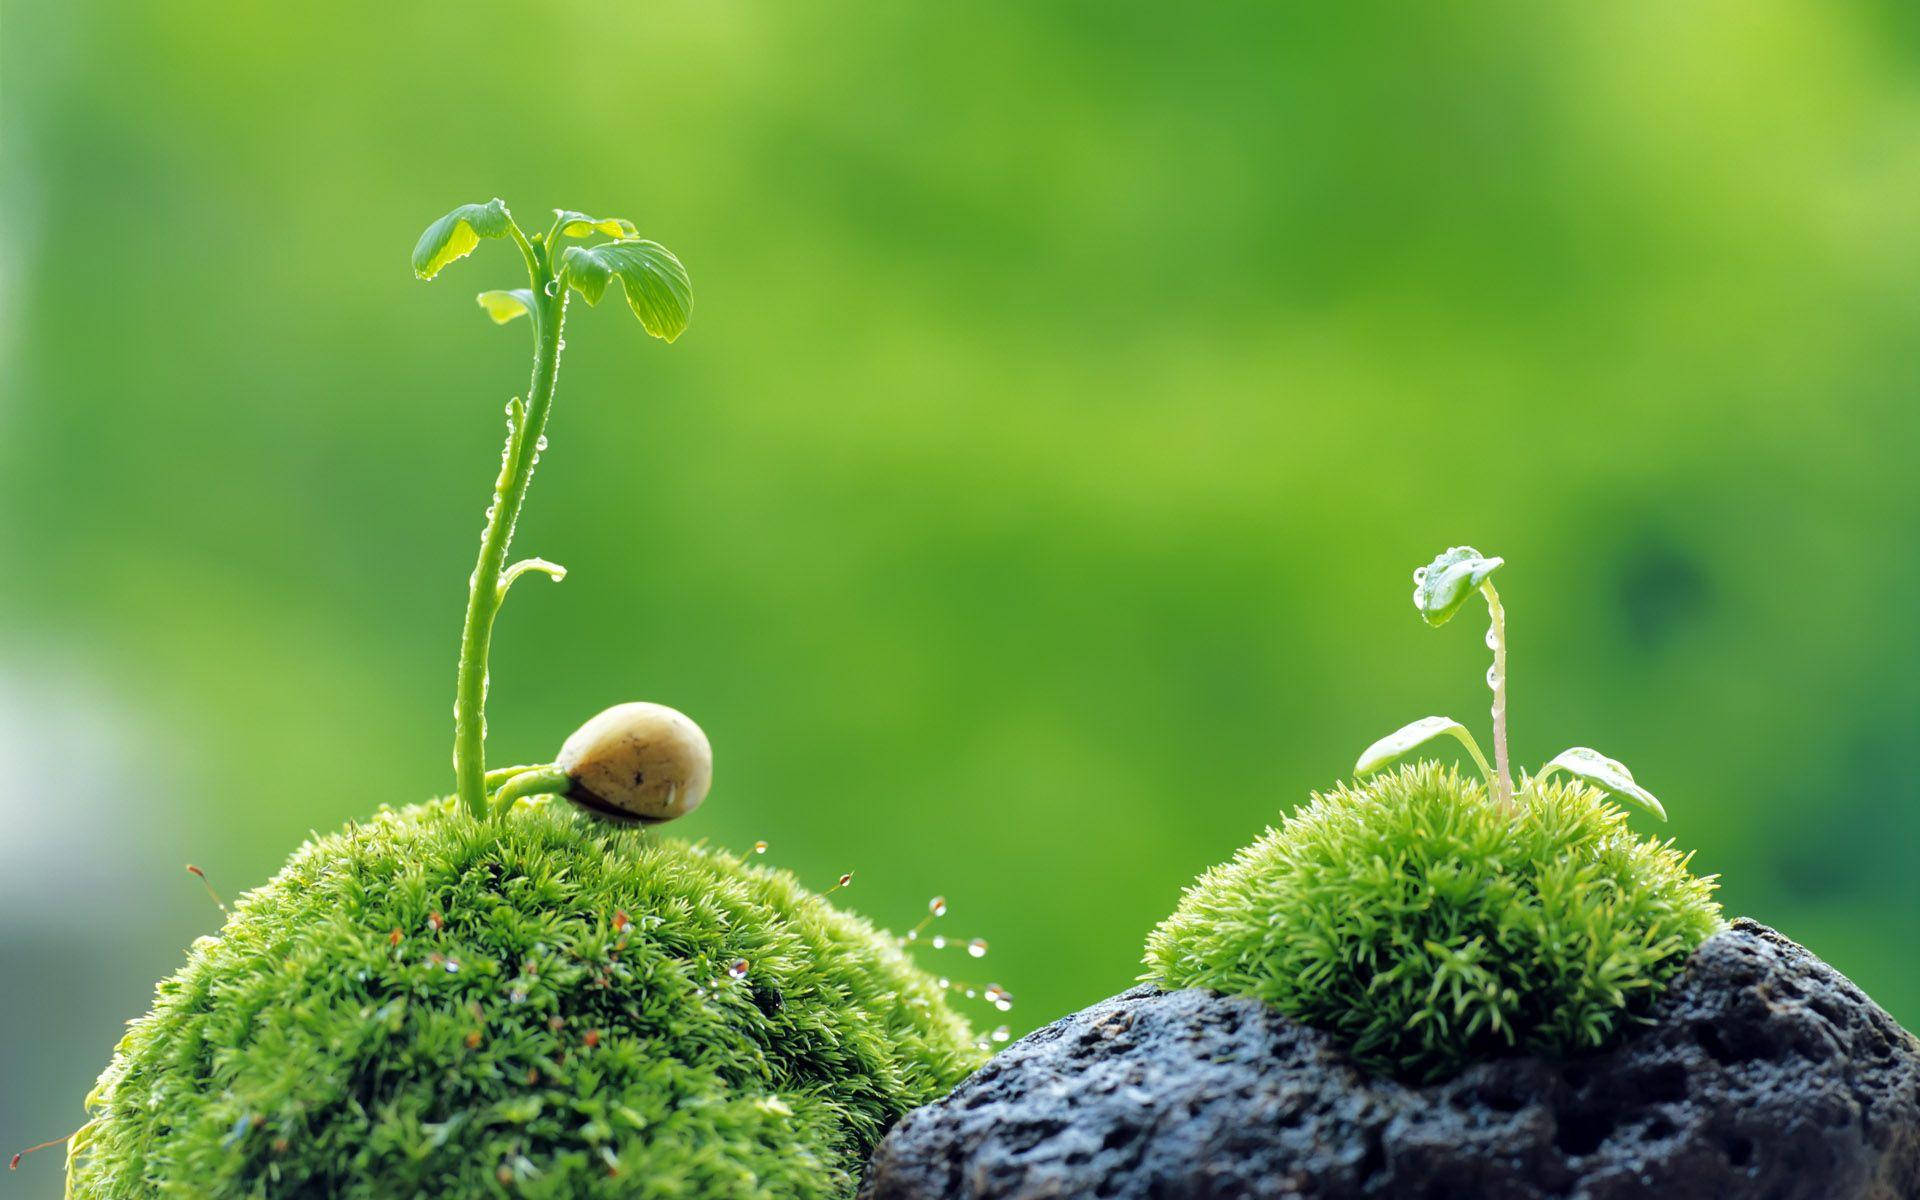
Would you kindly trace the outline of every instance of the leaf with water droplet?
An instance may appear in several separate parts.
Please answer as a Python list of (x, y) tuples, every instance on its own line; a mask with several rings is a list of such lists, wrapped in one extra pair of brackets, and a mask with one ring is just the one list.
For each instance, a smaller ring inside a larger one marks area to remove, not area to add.
[(482, 238), (500, 238), (508, 236), (513, 227), (511, 215), (503, 201), (497, 198), (482, 204), (462, 205), (437, 220), (424, 231), (417, 243), (412, 256), (412, 265), (417, 278), (429, 281), (447, 265), (471, 253)]
[(1448, 549), (1430, 564), (1415, 570), (1413, 601), (1416, 608), (1430, 626), (1439, 627), (1452, 618), (1475, 590), (1503, 564), (1503, 558), (1485, 557), (1471, 547), (1462, 546)]
[(626, 239), (597, 245), (568, 247), (562, 259), (568, 283), (592, 305), (597, 305), (611, 280), (619, 278), (631, 310), (650, 334), (672, 343), (687, 327), (692, 301), (691, 285), (686, 270), (673, 253), (657, 243), (641, 239)]
[(631, 239), (637, 237), (637, 230), (631, 222), (623, 218), (598, 218), (576, 211), (555, 209), (557, 236), (577, 238), (586, 238), (597, 232), (610, 237)]
[(1454, 736), (1466, 747), (1483, 773), (1491, 778), (1491, 772), (1477, 744), (1465, 727), (1453, 719), (1439, 716), (1430, 716), (1411, 723), (1373, 743), (1359, 757), (1354, 768), (1355, 777), (1360, 777), (1375, 773), (1442, 736)]
[(1555, 771), (1562, 771), (1619, 797), (1633, 801), (1663, 821), (1667, 819), (1664, 808), (1655, 796), (1636, 783), (1629, 768), (1589, 747), (1574, 747), (1560, 753), (1540, 771), (1536, 779), (1543, 780)]
[(536, 302), (532, 290), (524, 289), (492, 290), (478, 294), (477, 300), (496, 324), (505, 324), (530, 312)]

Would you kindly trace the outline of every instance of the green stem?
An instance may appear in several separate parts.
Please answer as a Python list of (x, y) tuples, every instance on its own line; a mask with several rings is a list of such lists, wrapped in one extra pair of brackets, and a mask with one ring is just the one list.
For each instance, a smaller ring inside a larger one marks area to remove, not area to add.
[(1488, 683), (1493, 693), (1492, 714), (1496, 770), (1494, 781), (1495, 801), (1501, 807), (1510, 811), (1513, 807), (1513, 786), (1509, 766), (1507, 723), (1506, 660), (1507, 655), (1503, 606), (1491, 581), (1487, 580), (1480, 585), (1488, 604), (1490, 620), (1487, 645), (1493, 652), (1493, 664), (1488, 674)]
[(484, 746), (486, 733), (484, 709), (488, 686), (488, 658), (493, 623), (502, 599), (501, 571), (541, 448), (556, 383), (567, 294), (554, 275), (541, 240), (528, 245), (529, 272), (535, 298), (534, 318), (536, 340), (532, 381), (523, 419), (510, 428), (470, 588), (462, 636), (456, 689), (454, 763), (458, 798), (467, 811), (478, 819), (487, 813)]
[(532, 796), (565, 794), (572, 785), (572, 777), (556, 766), (549, 765), (527, 769), (507, 780), (492, 793), (489, 804), (494, 817), (504, 816), (517, 800)]

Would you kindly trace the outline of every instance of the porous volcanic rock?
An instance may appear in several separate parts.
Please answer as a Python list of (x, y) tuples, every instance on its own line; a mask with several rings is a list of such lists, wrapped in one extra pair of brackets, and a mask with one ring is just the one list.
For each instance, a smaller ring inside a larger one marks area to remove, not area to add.
[(1444, 1082), (1417, 1087), (1370, 1075), (1355, 1067), (1327, 1035), (1293, 1022), (1253, 999), (1141, 986), (1059, 1021), (1015, 1044), (944, 1099), (906, 1116), (875, 1152), (862, 1200), (1153, 1198), (1491, 1200), (1660, 1198), (1664, 1200), (1920, 1200), (1920, 1043), (1835, 970), (1789, 940), (1753, 921), (1739, 920), (1699, 948), (1659, 1001), (1653, 1019), (1606, 1052), (1566, 1061), (1518, 1057), (1475, 1065)]

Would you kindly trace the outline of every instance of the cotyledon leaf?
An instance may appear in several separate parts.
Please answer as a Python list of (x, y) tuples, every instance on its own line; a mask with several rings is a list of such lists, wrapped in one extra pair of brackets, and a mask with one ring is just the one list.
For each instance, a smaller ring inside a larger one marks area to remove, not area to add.
[(1615, 795), (1632, 801), (1664, 821), (1667, 816), (1659, 800), (1635, 781), (1630, 770), (1623, 764), (1587, 747), (1574, 747), (1564, 751), (1543, 767), (1535, 779), (1543, 780), (1556, 770), (1562, 771)]
[(476, 299), (496, 324), (504, 324), (531, 311), (536, 301), (531, 289), (519, 289), (487, 291), (479, 294)]
[(1448, 717), (1430, 716), (1411, 723), (1373, 743), (1361, 754), (1354, 767), (1355, 777), (1361, 777), (1378, 771), (1442, 736), (1454, 736), (1464, 745), (1484, 775), (1491, 779), (1492, 772), (1477, 744), (1465, 727)]
[(507, 236), (512, 228), (512, 218), (503, 200), (496, 198), (482, 204), (462, 205), (435, 221), (423, 232), (413, 252), (412, 265), (415, 273), (421, 280), (430, 280), (448, 264), (471, 253), (481, 238), (499, 238)]
[(1415, 570), (1413, 602), (1428, 624), (1437, 628), (1450, 620), (1476, 589), (1504, 563), (1503, 558), (1483, 556), (1472, 547), (1461, 546), (1448, 549), (1430, 564)]
[(649, 240), (629, 239), (589, 246), (570, 246), (562, 257), (569, 284), (591, 304), (597, 305), (611, 279), (620, 279), (630, 308), (649, 333), (672, 343), (688, 325), (692, 300), (690, 280), (682, 263), (667, 248)]

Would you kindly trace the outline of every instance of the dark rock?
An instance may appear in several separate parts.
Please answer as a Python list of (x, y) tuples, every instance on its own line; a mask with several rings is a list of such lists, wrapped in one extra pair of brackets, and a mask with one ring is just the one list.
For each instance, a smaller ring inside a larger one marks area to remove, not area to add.
[(1611, 1199), (1648, 1196), (1669, 1200), (1920, 1200), (1920, 1044), (1839, 973), (1767, 927), (1743, 919), (1702, 945), (1657, 1005), (1653, 1021), (1607, 1052), (1569, 1061), (1521, 1057), (1479, 1064), (1444, 1082), (1416, 1087), (1362, 1073), (1328, 1038), (1250, 999), (1140, 986), (1044, 1028), (1014, 1045), (943, 1100), (907, 1116), (877, 1149), (862, 1200), (956, 1200), (960, 1198), (1404, 1198), (1408, 1200)]

